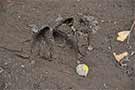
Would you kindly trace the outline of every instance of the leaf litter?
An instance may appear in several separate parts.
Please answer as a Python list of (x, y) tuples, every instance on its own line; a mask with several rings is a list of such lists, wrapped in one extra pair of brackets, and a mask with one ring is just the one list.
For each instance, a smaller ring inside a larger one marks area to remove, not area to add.
[(116, 62), (117, 61), (121, 66), (122, 64), (123, 59), (129, 55), (128, 52), (124, 51), (126, 52), (119, 53), (121, 54), (117, 54), (114, 52), (113, 54), (115, 58)]
[(118, 35), (117, 40), (122, 42), (126, 40), (130, 33), (130, 31), (120, 31), (122, 32), (118, 32)]

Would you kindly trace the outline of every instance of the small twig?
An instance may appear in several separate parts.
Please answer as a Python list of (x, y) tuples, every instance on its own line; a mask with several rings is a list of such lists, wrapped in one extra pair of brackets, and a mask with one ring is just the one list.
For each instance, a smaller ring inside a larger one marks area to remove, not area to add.
[(127, 40), (127, 44), (129, 44), (130, 38), (131, 35), (130, 35), (133, 30), (135, 26), (135, 21), (134, 21), (130, 29), (130, 32)]

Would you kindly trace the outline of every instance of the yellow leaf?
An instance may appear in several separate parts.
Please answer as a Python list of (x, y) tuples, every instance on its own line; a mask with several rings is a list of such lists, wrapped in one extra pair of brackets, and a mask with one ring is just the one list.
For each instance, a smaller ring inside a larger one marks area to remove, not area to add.
[(120, 31), (122, 32), (118, 32), (118, 36), (117, 39), (118, 41), (122, 41), (123, 42), (126, 38), (127, 40), (127, 38), (130, 33), (130, 31)]
[(121, 63), (121, 60), (127, 56), (128, 56), (128, 52), (124, 52), (120, 54), (113, 53), (113, 54), (115, 58), (118, 63)]

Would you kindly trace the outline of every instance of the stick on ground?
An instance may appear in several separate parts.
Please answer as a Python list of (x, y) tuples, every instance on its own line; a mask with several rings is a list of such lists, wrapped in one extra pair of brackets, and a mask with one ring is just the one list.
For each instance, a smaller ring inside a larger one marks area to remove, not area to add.
[(133, 30), (135, 26), (135, 21), (133, 21), (133, 23), (130, 29), (130, 32), (127, 40), (127, 44), (129, 44), (130, 38), (131, 35), (130, 35)]

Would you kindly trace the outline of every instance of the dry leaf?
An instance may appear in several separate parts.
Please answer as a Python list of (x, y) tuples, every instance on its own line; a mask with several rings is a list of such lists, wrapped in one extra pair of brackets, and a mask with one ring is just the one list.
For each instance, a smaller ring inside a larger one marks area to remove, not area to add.
[(122, 41), (123, 42), (126, 38), (127, 40), (127, 38), (130, 33), (130, 31), (120, 31), (122, 32), (118, 32), (118, 36), (117, 39), (118, 41)]
[(123, 53), (116, 55), (118, 54), (114, 53), (113, 54), (115, 58), (118, 63), (121, 63), (121, 60), (127, 56), (128, 56), (128, 52), (123, 52)]

